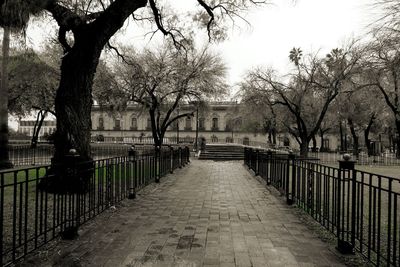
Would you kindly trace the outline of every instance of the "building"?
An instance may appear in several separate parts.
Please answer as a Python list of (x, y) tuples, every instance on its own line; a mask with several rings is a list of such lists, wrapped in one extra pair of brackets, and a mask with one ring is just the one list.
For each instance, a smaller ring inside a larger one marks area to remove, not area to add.
[[(239, 104), (235, 102), (213, 102), (204, 110), (199, 110), (198, 115), (198, 138), (205, 137), (208, 143), (228, 143), (233, 142), (254, 145), (262, 144), (267, 142), (267, 137), (264, 133), (243, 131), (241, 126), (245, 119), (239, 116)], [(114, 142), (122, 142), (140, 141), (137, 139), (152, 141), (151, 123), (150, 118), (147, 112), (142, 110), (141, 106), (134, 104), (130, 104), (123, 112), (111, 112), (95, 105), (92, 109), (92, 134), (93, 140), (102, 140)], [(179, 122), (172, 125), (166, 133), (165, 141), (176, 142), (176, 139), (189, 141), (195, 139), (196, 133), (196, 108), (192, 105), (187, 104), (181, 106), (178, 112), (194, 112), (195, 116), (179, 120)], [(277, 138), (277, 146), (289, 146), (296, 149), (300, 148), (293, 137), (286, 133), (278, 133)], [(328, 134), (324, 138), (324, 146), (331, 149), (337, 149), (337, 138)], [(320, 138), (317, 138), (317, 145), (320, 146)]]
[[(33, 134), (34, 129), (36, 121), (37, 120), (20, 120), (18, 124), (18, 129), (17, 131), (22, 134), (24, 134), (28, 136), (32, 136)], [(40, 138), (44, 136), (52, 134), (56, 129), (56, 121), (54, 120), (44, 120), (38, 136)]]
[[(241, 118), (236, 116), (235, 125), (232, 124), (234, 109), (239, 106), (234, 102), (212, 102), (206, 110), (198, 110), (198, 116), (196, 116), (196, 107), (188, 104), (183, 105), (175, 112), (186, 113), (194, 112), (195, 116), (183, 118), (171, 125), (166, 133), (166, 139), (176, 140), (179, 136), (179, 140), (194, 140), (196, 133), (196, 119), (198, 119), (198, 137), (203, 137), (214, 142), (232, 142), (232, 138), (243, 138), (246, 140), (251, 139), (260, 141), (265, 141), (265, 137), (256, 133), (244, 133), (240, 131)], [(152, 137), (150, 117), (146, 111), (142, 111), (140, 105), (130, 104), (125, 111), (112, 113), (103, 109), (99, 106), (93, 106), (92, 111), (92, 136), (101, 136), (108, 140), (124, 140), (132, 138), (141, 138)]]
[[(229, 143), (233, 142), (257, 146), (267, 143), (267, 137), (264, 133), (243, 131), (242, 126), (246, 118), (240, 116), (239, 108), (239, 104), (235, 102), (211, 102), (206, 109), (198, 109), (198, 116), (196, 116), (196, 107), (188, 104), (181, 105), (177, 112), (183, 113), (194, 112), (195, 117), (186, 117), (171, 125), (166, 133), (164, 143), (175, 143), (179, 137), (179, 142), (193, 142), (196, 135), (196, 119), (198, 119), (198, 138), (204, 137), (208, 143)], [(147, 111), (144, 111), (142, 107), (136, 104), (130, 104), (124, 111), (114, 112), (98, 105), (93, 105), (91, 114), (92, 126), (92, 141), (123, 142), (129, 143), (134, 142), (152, 142), (151, 122)], [(278, 147), (290, 147), (294, 149), (299, 149), (299, 145), (293, 137), (287, 133), (278, 133), (276, 138)], [(35, 123), (35, 120), (21, 120), (18, 127), (19, 132), (32, 136)], [(325, 148), (332, 150), (338, 149), (338, 140), (337, 135), (326, 134), (323, 141)], [(39, 137), (53, 133), (56, 128), (56, 122), (53, 120), (45, 120), (40, 131)], [(321, 140), (317, 136), (317, 146), (320, 147)]]

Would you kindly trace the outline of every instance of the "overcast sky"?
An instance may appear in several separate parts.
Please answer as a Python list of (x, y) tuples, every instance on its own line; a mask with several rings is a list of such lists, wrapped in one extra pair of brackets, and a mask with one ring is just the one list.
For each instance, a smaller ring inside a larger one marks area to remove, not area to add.
[(367, 27), (373, 20), (370, 6), (372, 1), (368, 0), (299, 0), (294, 4), (288, 1), (282, 1), (273, 6), (268, 6), (251, 13), (248, 19), (252, 25), (252, 31), (234, 32), (231, 38), (218, 46), (230, 68), (229, 79), (233, 83), (239, 81), (245, 70), (256, 65), (266, 65), (271, 66), (283, 73), (288, 67), (289, 62), (288, 58), (289, 52), (293, 47), (301, 47), (304, 53), (321, 50), (322, 55), (350, 39), (362, 36), (368, 31)]
[[(273, 4), (255, 8), (247, 13), (245, 19), (251, 23), (250, 27), (238, 21), (239, 28), (230, 29), (228, 39), (221, 43), (213, 45), (213, 48), (221, 54), (228, 66), (228, 82), (233, 86), (240, 81), (246, 71), (252, 67), (261, 65), (270, 66), (283, 73), (290, 67), (288, 59), (289, 50), (294, 47), (301, 47), (304, 53), (319, 51), (322, 55), (350, 39), (363, 37), (368, 30), (367, 26), (378, 17), (372, 6), (373, 0), (299, 0), (295, 1), (285, 0), (274, 0)], [(131, 43), (137, 47), (148, 44), (148, 38), (143, 37), (143, 30), (130, 30), (136, 27), (126, 27), (126, 31), (117, 35), (118, 42)], [(52, 33), (49, 29), (50, 25), (44, 29), (32, 26), (28, 30), (28, 43), (40, 48), (44, 39), (49, 37)], [(178, 4), (182, 12), (193, 7), (194, 0), (174, 0), (174, 6)], [(160, 34), (152, 43), (156, 43), (161, 38)]]

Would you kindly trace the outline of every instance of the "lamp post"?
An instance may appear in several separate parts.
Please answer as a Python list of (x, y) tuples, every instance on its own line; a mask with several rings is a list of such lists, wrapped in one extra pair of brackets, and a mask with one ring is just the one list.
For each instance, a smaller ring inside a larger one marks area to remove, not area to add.
[[(177, 130), (177, 143), (179, 146), (179, 119), (176, 120)], [(177, 114), (179, 117), (179, 105), (177, 108)]]
[(199, 125), (198, 110), (198, 104), (196, 104), (196, 127), (195, 142), (195, 150), (197, 153), (198, 149), (198, 131)]
[(196, 122), (195, 137), (194, 148), (195, 152), (198, 152), (198, 139), (199, 123), (198, 113), (199, 111), (199, 102), (197, 101), (191, 101), (190, 104), (194, 105), (196, 108)]

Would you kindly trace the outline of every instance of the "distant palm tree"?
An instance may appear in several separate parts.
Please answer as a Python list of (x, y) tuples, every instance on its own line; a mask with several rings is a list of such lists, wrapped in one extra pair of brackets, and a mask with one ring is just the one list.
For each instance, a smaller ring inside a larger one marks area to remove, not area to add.
[(289, 57), (290, 61), (294, 63), (297, 67), (299, 64), (299, 62), (302, 56), (302, 50), (299, 48), (293, 48), (290, 52)]
[(2, 52), (2, 59), (0, 81), (0, 169), (10, 168), (12, 165), (8, 157), (8, 65), (10, 49), (10, 36), (12, 31), (24, 31), (26, 28), (31, 14), (35, 14), (41, 10), (40, 5), (40, 0), (29, 1), (23, 0), (0, 0), (0, 25), (3, 29)]

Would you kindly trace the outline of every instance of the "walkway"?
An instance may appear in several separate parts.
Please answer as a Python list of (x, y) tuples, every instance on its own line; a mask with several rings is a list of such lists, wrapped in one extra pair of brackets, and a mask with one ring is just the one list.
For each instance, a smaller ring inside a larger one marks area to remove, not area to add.
[(84, 227), (79, 239), (74, 241), (63, 241), (57, 255), (47, 262), (40, 263), (41, 267), (55, 265), (67, 266), (222, 266), (342, 266), (335, 254), (306, 227), (295, 215), (291, 208), (275, 197), (244, 168), (241, 162), (218, 162), (193, 160), (190, 166), (164, 178), (160, 184), (150, 186), (134, 200), (128, 200), (115, 210), (101, 215), (90, 224)]

